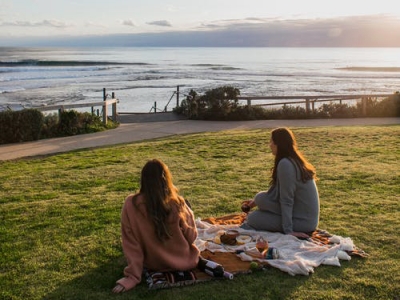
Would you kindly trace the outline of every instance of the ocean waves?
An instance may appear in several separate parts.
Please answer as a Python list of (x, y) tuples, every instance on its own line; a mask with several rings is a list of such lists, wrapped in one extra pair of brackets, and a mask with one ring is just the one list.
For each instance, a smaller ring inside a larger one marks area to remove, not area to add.
[(45, 60), (25, 59), (27, 60), (11, 61), (0, 61), (0, 67), (16, 67), (27, 66), (32, 67), (30, 66), (51, 67), (65, 67), (72, 66), (70, 67), (89, 66), (104, 66), (115, 65), (148, 66), (152, 64), (148, 63), (143, 63), (139, 62), (135, 63), (123, 62), (99, 61), (75, 61), (49, 60)]
[[(336, 68), (339, 70), (355, 71), (368, 72), (393, 72), (400, 73), (400, 67), (370, 67), (359, 66), (355, 67), (350, 67)], [(400, 53), (399, 54), (400, 56)]]
[[(186, 94), (192, 89), (201, 94), (210, 89), (224, 85), (232, 85), (240, 89), (242, 96), (285, 96), (319, 94), (350, 94), (391, 93), (400, 90), (400, 57), (395, 49), (382, 49), (381, 55), (377, 56), (376, 49), (372, 50), (337, 49), (255, 48), (160, 48), (68, 49), (13, 49), (13, 51), (3, 51), (0, 47), (0, 104), (11, 103), (31, 104), (68, 103), (97, 101), (102, 98), (103, 87), (111, 92), (115, 92), (120, 101), (118, 110), (124, 112), (148, 112), (156, 101), (160, 107), (167, 103), (178, 85), (182, 94)], [(358, 55), (361, 51), (365, 52), (362, 56)]]

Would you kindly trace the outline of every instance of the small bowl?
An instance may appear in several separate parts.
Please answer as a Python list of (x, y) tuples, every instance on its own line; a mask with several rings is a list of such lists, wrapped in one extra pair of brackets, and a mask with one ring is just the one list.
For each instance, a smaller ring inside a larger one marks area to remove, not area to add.
[(251, 242), (253, 240), (252, 236), (243, 234), (239, 235), (236, 238), (237, 243), (241, 245)]
[(239, 232), (236, 230), (235, 230), (229, 229), (231, 230), (227, 230), (225, 234), (231, 238), (235, 239), (238, 235), (239, 237)]

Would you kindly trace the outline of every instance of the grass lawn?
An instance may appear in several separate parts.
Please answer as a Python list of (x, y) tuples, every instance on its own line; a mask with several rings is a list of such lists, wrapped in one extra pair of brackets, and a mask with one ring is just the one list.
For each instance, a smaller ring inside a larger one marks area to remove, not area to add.
[(196, 217), (218, 216), (238, 212), (242, 200), (253, 197), (258, 191), (267, 189), (273, 160), (269, 150), (269, 130), (230, 131), (179, 136), (91, 150), (84, 150), (44, 157), (0, 162), (0, 299), (175, 299), (400, 299), (400, 203), (400, 125), (388, 126), (293, 128), (300, 148), (307, 158), (316, 166), (321, 203), (320, 228), (345, 237), (350, 236), (356, 245), (371, 255), (368, 259), (356, 258), (343, 262), (341, 267), (319, 266), (311, 276), (292, 276), (275, 269), (237, 276), (232, 280), (218, 280), (187, 287), (155, 291), (149, 291), (144, 281), (133, 290), (123, 295), (112, 295), (111, 290), (116, 280), (120, 278), (125, 264), (120, 243), (120, 213), (125, 197), (139, 188), (139, 177), (142, 166), (149, 158), (161, 158), (170, 167), (176, 184), (184, 196), (191, 201)]

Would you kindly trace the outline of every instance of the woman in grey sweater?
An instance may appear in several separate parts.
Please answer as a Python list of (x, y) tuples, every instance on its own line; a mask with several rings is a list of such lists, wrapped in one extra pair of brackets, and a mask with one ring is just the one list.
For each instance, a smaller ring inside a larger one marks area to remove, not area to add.
[(308, 162), (297, 148), (297, 144), (294, 136), (291, 130), (287, 128), (277, 128), (271, 132), (270, 146), (272, 153), (275, 157), (274, 166), (272, 170), (272, 177), (269, 190), (258, 193), (253, 200), (245, 201), (242, 208), (245, 211), (257, 206), (259, 208), (249, 214), (246, 221), (241, 227), (245, 229), (252, 229), (266, 231), (281, 232), (303, 238), (309, 237), (308, 233), (310, 233), (317, 228), (319, 220), (319, 197), (316, 185), (316, 172), (314, 167)]

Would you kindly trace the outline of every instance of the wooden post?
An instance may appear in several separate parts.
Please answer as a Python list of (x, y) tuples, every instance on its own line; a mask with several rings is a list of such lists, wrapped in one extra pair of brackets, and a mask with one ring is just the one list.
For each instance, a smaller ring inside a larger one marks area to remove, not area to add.
[(179, 106), (179, 85), (177, 86), (176, 97), (176, 108), (180, 107)]
[(107, 111), (107, 107), (106, 102), (103, 106), (103, 121), (104, 125), (107, 125), (107, 117), (108, 113)]
[[(104, 125), (107, 125), (107, 106), (105, 103), (103, 106), (103, 121)], [(106, 88), (103, 88), (103, 101), (106, 101), (107, 96), (106, 92)]]
[[(112, 106), (112, 119), (115, 123), (117, 120), (117, 101), (113, 103)], [(115, 94), (116, 93), (112, 92), (112, 99), (113, 99), (117, 100), (115, 98)]]
[(369, 98), (363, 97), (362, 100), (362, 114), (363, 116), (367, 116), (367, 99)]
[(105, 101), (107, 97), (106, 92), (106, 88), (103, 88), (103, 101)]
[(61, 108), (58, 110), (59, 120), (61, 120), (61, 115), (64, 110), (63, 106), (62, 108)]

